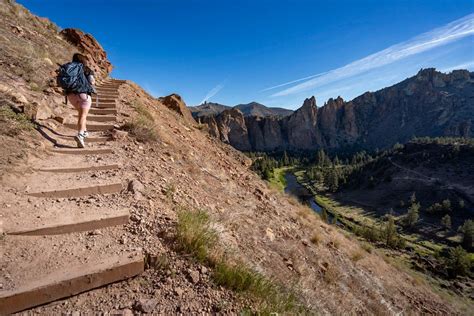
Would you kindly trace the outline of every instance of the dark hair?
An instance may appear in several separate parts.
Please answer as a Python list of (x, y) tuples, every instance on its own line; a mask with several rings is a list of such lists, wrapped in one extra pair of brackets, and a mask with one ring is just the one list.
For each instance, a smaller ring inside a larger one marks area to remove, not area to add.
[(77, 62), (81, 63), (85, 65), (87, 65), (87, 57), (81, 54), (77, 53), (76, 52), (73, 56), (72, 60), (73, 62)]

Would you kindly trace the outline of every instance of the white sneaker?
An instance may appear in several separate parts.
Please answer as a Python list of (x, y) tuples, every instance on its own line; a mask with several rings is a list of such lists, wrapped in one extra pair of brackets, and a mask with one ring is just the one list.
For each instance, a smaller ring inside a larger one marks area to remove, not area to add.
[(85, 136), (83, 134), (79, 133), (75, 138), (77, 145), (80, 148), (84, 148), (85, 146)]
[(85, 138), (89, 137), (89, 135), (88, 131), (84, 131), (82, 134), (84, 137)]

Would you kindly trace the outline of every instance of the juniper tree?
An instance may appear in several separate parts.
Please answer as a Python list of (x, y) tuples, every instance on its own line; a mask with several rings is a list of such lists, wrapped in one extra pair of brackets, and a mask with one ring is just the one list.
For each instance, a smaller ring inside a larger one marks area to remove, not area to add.
[(413, 204), (409, 207), (406, 218), (407, 224), (411, 227), (413, 227), (417, 222), (419, 218), (419, 214), (420, 204), (418, 203), (411, 203)]
[(451, 217), (447, 214), (441, 219), (441, 223), (443, 226), (444, 227), (449, 230), (450, 228), (451, 230)]
[(469, 250), (472, 248), (472, 245), (474, 237), (474, 221), (472, 220), (466, 220), (463, 225), (459, 227), (458, 231), (462, 233), (463, 235), (462, 243), (463, 247)]

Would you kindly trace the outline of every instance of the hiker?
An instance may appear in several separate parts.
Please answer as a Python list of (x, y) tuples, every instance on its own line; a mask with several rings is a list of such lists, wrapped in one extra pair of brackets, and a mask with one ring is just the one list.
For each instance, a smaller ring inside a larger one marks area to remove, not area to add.
[(88, 135), (86, 124), (87, 116), (92, 104), (91, 94), (95, 92), (95, 80), (93, 71), (88, 66), (87, 57), (79, 53), (75, 53), (71, 62), (61, 66), (59, 71), (58, 80), (59, 85), (63, 88), (67, 99), (74, 107), (78, 111), (77, 134), (75, 139), (79, 148), (85, 148), (85, 140)]

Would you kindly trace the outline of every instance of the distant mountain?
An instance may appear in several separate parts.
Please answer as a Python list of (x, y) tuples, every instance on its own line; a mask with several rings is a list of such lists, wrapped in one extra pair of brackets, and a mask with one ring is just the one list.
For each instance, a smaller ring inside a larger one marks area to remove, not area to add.
[(273, 116), (284, 117), (292, 114), (294, 111), (286, 109), (275, 107), (266, 107), (266, 106), (256, 102), (252, 102), (247, 104), (239, 104), (234, 107), (242, 112), (246, 116), (257, 116), (262, 117)]
[(207, 102), (204, 103), (198, 106), (190, 106), (189, 108), (194, 118), (199, 117), (212, 116), (220, 114), (222, 112), (227, 109), (230, 109), (231, 107), (217, 103)]
[(294, 111), (286, 109), (275, 107), (268, 107), (262, 104), (256, 102), (252, 102), (247, 104), (240, 104), (233, 107), (228, 106), (217, 103), (208, 102), (194, 107), (188, 107), (195, 118), (214, 116), (218, 115), (226, 110), (232, 109), (236, 109), (242, 112), (243, 116), (268, 117), (272, 116), (277, 117), (284, 117), (292, 114)]
[[(323, 148), (331, 150), (366, 149), (370, 150), (387, 148), (398, 142), (404, 143), (416, 136), (428, 136), (432, 137), (447, 136), (474, 137), (474, 73), (466, 70), (456, 70), (448, 74), (442, 73), (432, 68), (420, 70), (418, 74), (390, 87), (374, 92), (367, 92), (349, 102), (340, 98), (330, 99), (321, 107), (317, 107), (315, 97), (307, 98), (302, 107), (286, 117), (260, 116), (249, 116), (235, 108), (226, 110), (215, 116), (207, 117), (201, 121), (208, 123), (211, 134), (243, 151), (308, 150)], [(251, 108), (244, 105), (244, 109)]]

